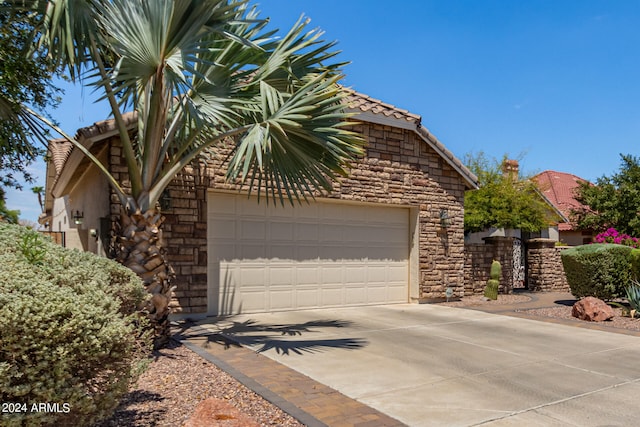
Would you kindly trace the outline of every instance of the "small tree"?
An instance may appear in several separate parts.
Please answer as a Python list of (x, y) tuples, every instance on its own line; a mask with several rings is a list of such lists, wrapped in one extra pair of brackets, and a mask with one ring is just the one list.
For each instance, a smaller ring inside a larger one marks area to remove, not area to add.
[(466, 154), (464, 160), (465, 164), (478, 178), (480, 189), (466, 191), (464, 205), (465, 210), (464, 223), (465, 232), (478, 232), (492, 227), (499, 228), (513, 228), (531, 232), (538, 231), (549, 226), (551, 218), (550, 207), (543, 199), (533, 181), (527, 177), (521, 176), (515, 171), (505, 171), (506, 154), (500, 162), (496, 158), (489, 159), (484, 152)]
[(21, 111), (20, 105), (24, 103), (44, 115), (46, 110), (57, 105), (59, 90), (50, 81), (55, 72), (52, 68), (52, 60), (43, 54), (24, 55), (30, 44), (37, 15), (15, 8), (8, 8), (5, 2), (0, 1), (0, 186), (20, 188), (23, 182), (32, 182), (32, 177), (26, 167), (45, 151), (34, 138), (38, 136), (38, 129), (32, 129), (33, 121)]
[(6, 206), (5, 197), (5, 193), (4, 189), (0, 186), (0, 222), (4, 221), (9, 223), (16, 224), (18, 223), (18, 217), (21, 211), (15, 210), (9, 210)]
[(576, 192), (576, 199), (587, 207), (573, 211), (574, 218), (579, 228), (595, 230), (601, 232), (613, 227), (619, 232), (634, 236), (640, 236), (640, 159), (631, 155), (621, 155), (621, 166), (619, 172), (610, 177), (604, 176), (596, 180), (596, 186), (586, 182), (581, 183)]

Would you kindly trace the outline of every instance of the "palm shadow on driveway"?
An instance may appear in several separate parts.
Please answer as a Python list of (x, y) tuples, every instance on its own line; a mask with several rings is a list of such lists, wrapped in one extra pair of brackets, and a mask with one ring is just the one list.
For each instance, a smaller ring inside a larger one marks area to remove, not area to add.
[(329, 349), (339, 349), (354, 350), (368, 346), (368, 341), (362, 338), (312, 339), (312, 335), (325, 328), (342, 328), (350, 326), (352, 322), (336, 320), (316, 320), (298, 324), (272, 325), (259, 323), (255, 320), (235, 321), (228, 319), (218, 319), (204, 326), (194, 323), (187, 323), (182, 326), (183, 330), (177, 333), (180, 339), (188, 338), (206, 338), (206, 345), (216, 344), (223, 345), (227, 348), (234, 346), (243, 346), (252, 348), (259, 353), (274, 350), (279, 354), (287, 355), (324, 352)]

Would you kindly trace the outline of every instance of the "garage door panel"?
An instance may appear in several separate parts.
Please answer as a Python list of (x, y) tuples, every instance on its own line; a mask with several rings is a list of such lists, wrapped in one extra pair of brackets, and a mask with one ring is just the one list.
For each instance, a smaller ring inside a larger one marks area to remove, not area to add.
[(319, 257), (324, 260), (332, 261), (345, 259), (345, 249), (343, 245), (339, 245), (331, 243), (331, 244), (326, 243), (319, 247)]
[(215, 229), (210, 231), (209, 237), (220, 240), (221, 239), (234, 239), (236, 235), (236, 221), (232, 218), (221, 218), (219, 224)]
[[(263, 243), (243, 242), (239, 242), (234, 245), (233, 253), (225, 254), (227, 260), (235, 259), (236, 260), (256, 260), (265, 259), (268, 257), (266, 245)], [(229, 245), (225, 247), (229, 247)]]
[(265, 304), (268, 300), (268, 295), (264, 290), (251, 292), (250, 290), (244, 290), (239, 299), (237, 294), (233, 301), (232, 312), (246, 312), (247, 308), (254, 312), (264, 312), (269, 311), (269, 307)]
[(238, 277), (238, 286), (242, 287), (243, 290), (252, 287), (258, 287), (263, 288), (265, 283), (265, 269), (261, 266), (252, 266), (245, 264), (246, 265), (237, 264), (234, 269), (230, 270), (231, 274)]
[(320, 225), (319, 236), (319, 240), (322, 242), (342, 242), (343, 240), (345, 231), (343, 226), (338, 224), (330, 224), (324, 223)]
[(343, 267), (340, 265), (336, 266), (332, 266), (328, 264), (324, 264), (326, 265), (320, 267), (320, 271), (321, 275), (320, 282), (321, 284), (330, 285), (335, 285), (343, 283)]
[(319, 256), (319, 249), (317, 243), (311, 245), (306, 242), (302, 245), (298, 245), (296, 248), (297, 255), (296, 260), (301, 263), (308, 261), (313, 261), (314, 265), (318, 262)]
[(382, 265), (370, 264), (366, 270), (366, 277), (365, 279), (367, 283), (371, 283), (375, 284), (378, 283), (383, 283), (387, 282), (387, 271), (388, 267), (386, 265)]
[(297, 265), (296, 269), (296, 278), (295, 282), (298, 286), (309, 285), (314, 285), (316, 288), (318, 283), (320, 283), (319, 276), (319, 271), (318, 266), (314, 264), (310, 265), (307, 263)]
[(240, 237), (243, 239), (256, 239), (263, 240), (267, 237), (266, 234), (266, 225), (263, 220), (255, 219), (244, 219), (241, 223), (241, 232)]
[(270, 241), (277, 242), (291, 242), (294, 238), (294, 224), (291, 222), (283, 222), (275, 221), (270, 223), (269, 232), (269, 237)]
[(269, 309), (273, 311), (280, 311), (290, 309), (294, 304), (294, 294), (293, 290), (289, 287), (279, 287), (275, 286), (269, 288)]
[(367, 297), (368, 289), (362, 287), (356, 286), (346, 286), (344, 295), (345, 299), (345, 305), (363, 305), (367, 303)]
[(406, 299), (406, 288), (404, 284), (398, 284), (395, 286), (388, 286), (387, 289), (387, 299), (390, 300), (394, 301), (398, 301), (404, 298)]
[(270, 286), (286, 286), (290, 289), (294, 283), (295, 269), (290, 265), (284, 264), (286, 265), (276, 266), (271, 265), (267, 269), (268, 273), (267, 282)]
[(280, 244), (273, 244), (269, 246), (268, 258), (278, 260), (292, 260), (296, 259), (297, 255), (296, 248), (290, 245)]
[(357, 266), (346, 266), (345, 271), (345, 275), (344, 280), (348, 283), (353, 283), (357, 284), (361, 287), (360, 285), (366, 283), (366, 269), (356, 265)]
[(208, 239), (209, 269), (209, 314), (245, 313), (350, 305), (400, 303), (408, 301), (408, 260), (409, 248), (408, 209), (323, 202), (286, 208), (271, 206), (267, 207), (243, 196), (213, 193), (209, 197)]
[(393, 282), (393, 283), (397, 282), (404, 283), (406, 280), (406, 267), (399, 262), (395, 265), (387, 265), (387, 275), (386, 277), (388, 282)]
[(319, 235), (319, 228), (318, 224), (304, 223), (295, 223), (296, 233), (296, 241), (301, 243), (306, 242), (311, 242), (316, 246), (318, 241)]
[(387, 287), (383, 285), (379, 286), (371, 286), (367, 289), (368, 303), (373, 304), (377, 304), (384, 303), (388, 298), (387, 291)]
[(342, 286), (338, 285), (329, 286), (327, 285), (323, 285), (320, 290), (321, 300), (321, 307), (335, 307), (344, 305), (343, 297), (344, 289)]

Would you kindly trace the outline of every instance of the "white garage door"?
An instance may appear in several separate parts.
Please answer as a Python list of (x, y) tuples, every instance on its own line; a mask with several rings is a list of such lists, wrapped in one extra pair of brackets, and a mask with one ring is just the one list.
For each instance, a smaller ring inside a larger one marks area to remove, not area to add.
[(326, 307), (403, 303), (408, 301), (409, 209), (403, 208), (324, 202), (281, 207), (241, 195), (210, 193), (208, 201), (208, 302), (210, 315), (278, 311)]

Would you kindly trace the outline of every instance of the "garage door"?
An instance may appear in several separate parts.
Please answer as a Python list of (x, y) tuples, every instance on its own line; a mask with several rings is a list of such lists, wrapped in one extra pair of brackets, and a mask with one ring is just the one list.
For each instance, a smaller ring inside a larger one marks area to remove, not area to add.
[(313, 202), (292, 207), (270, 204), (240, 195), (219, 193), (208, 193), (208, 302), (210, 315), (293, 310), (311, 308), (403, 303), (408, 301), (409, 211), (405, 208), (326, 202)]

